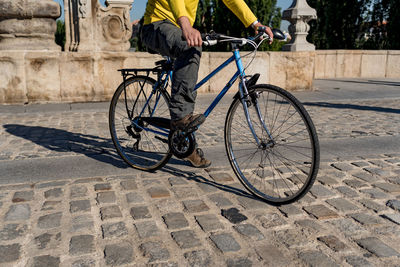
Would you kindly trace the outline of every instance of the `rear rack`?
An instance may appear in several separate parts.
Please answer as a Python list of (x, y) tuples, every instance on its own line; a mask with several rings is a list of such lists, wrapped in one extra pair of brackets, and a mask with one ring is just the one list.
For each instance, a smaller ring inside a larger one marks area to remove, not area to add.
[(156, 67), (154, 68), (131, 68), (121, 69), (117, 70), (120, 71), (122, 76), (126, 77), (132, 75), (138, 76), (138, 73), (142, 72), (146, 73), (146, 77), (147, 76), (151, 73), (159, 75), (161, 72), (166, 71), (172, 71), (173, 69), (173, 61), (167, 60), (161, 60), (156, 62), (155, 63)]

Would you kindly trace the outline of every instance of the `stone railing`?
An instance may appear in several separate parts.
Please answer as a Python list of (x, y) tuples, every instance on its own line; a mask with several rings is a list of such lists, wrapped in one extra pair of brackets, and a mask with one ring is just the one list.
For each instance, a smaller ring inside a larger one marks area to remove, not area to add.
[[(153, 67), (155, 61), (160, 59), (160, 56), (138, 52), (79, 52), (81, 53), (50, 51), (0, 51), (0, 103), (19, 103), (68, 102), (101, 101), (108, 101), (117, 87), (122, 82), (118, 69), (123, 68), (136, 68)], [(273, 84), (291, 90), (312, 90), (312, 79), (327, 78), (400, 78), (400, 51), (338, 50), (318, 50), (307, 52), (258, 52), (255, 60), (245, 73), (250, 74), (257, 72), (261, 74), (260, 82)], [(199, 78), (203, 77), (225, 60), (231, 53), (203, 53)], [(235, 65), (231, 64), (214, 78), (200, 89), (199, 93), (217, 92), (226, 84), (228, 76), (232, 76)]]

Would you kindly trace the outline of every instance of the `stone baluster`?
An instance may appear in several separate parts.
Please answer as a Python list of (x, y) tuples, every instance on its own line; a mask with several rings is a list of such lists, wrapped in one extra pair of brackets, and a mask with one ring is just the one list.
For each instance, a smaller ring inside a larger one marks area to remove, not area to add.
[(284, 10), (282, 18), (289, 21), (291, 24), (289, 27), (289, 32), (292, 38), (290, 42), (282, 47), (284, 51), (311, 51), (315, 50), (315, 46), (307, 41), (306, 38), (310, 29), (308, 22), (313, 19), (317, 18), (316, 10), (312, 8), (307, 4), (306, 0), (294, 0), (290, 7), (286, 10)]
[(59, 46), (55, 44), (56, 20), (61, 14), (60, 5), (52, 0), (0, 0), (0, 50), (62, 50)]

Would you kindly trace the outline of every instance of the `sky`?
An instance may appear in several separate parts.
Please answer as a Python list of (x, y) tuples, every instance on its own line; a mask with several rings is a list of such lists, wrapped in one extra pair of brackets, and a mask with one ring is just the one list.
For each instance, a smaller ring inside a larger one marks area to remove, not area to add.
[[(134, 0), (133, 6), (131, 12), (131, 20), (134, 20), (139, 19), (143, 16), (145, 9), (147, 1), (148, 0)], [(291, 0), (278, 0), (277, 2), (277, 6), (282, 8), (282, 11), (286, 9), (290, 6), (293, 1)], [(289, 23), (285, 21), (282, 21), (282, 29), (287, 30), (288, 25)], [(63, 1), (64, 0), (54, 0), (62, 5)], [(105, 0), (100, 0), (100, 3), (104, 5)], [(63, 14), (61, 18), (62, 20), (63, 18)]]

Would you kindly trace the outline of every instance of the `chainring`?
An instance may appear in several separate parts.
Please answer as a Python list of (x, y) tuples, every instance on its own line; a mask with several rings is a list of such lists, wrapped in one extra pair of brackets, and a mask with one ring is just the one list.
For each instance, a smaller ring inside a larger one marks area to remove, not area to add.
[(173, 155), (177, 157), (178, 158), (185, 158), (192, 154), (196, 147), (196, 142), (195, 135), (192, 133), (188, 134), (180, 130), (175, 130), (177, 131), (171, 131), (169, 135), (168, 140), (169, 146)]

